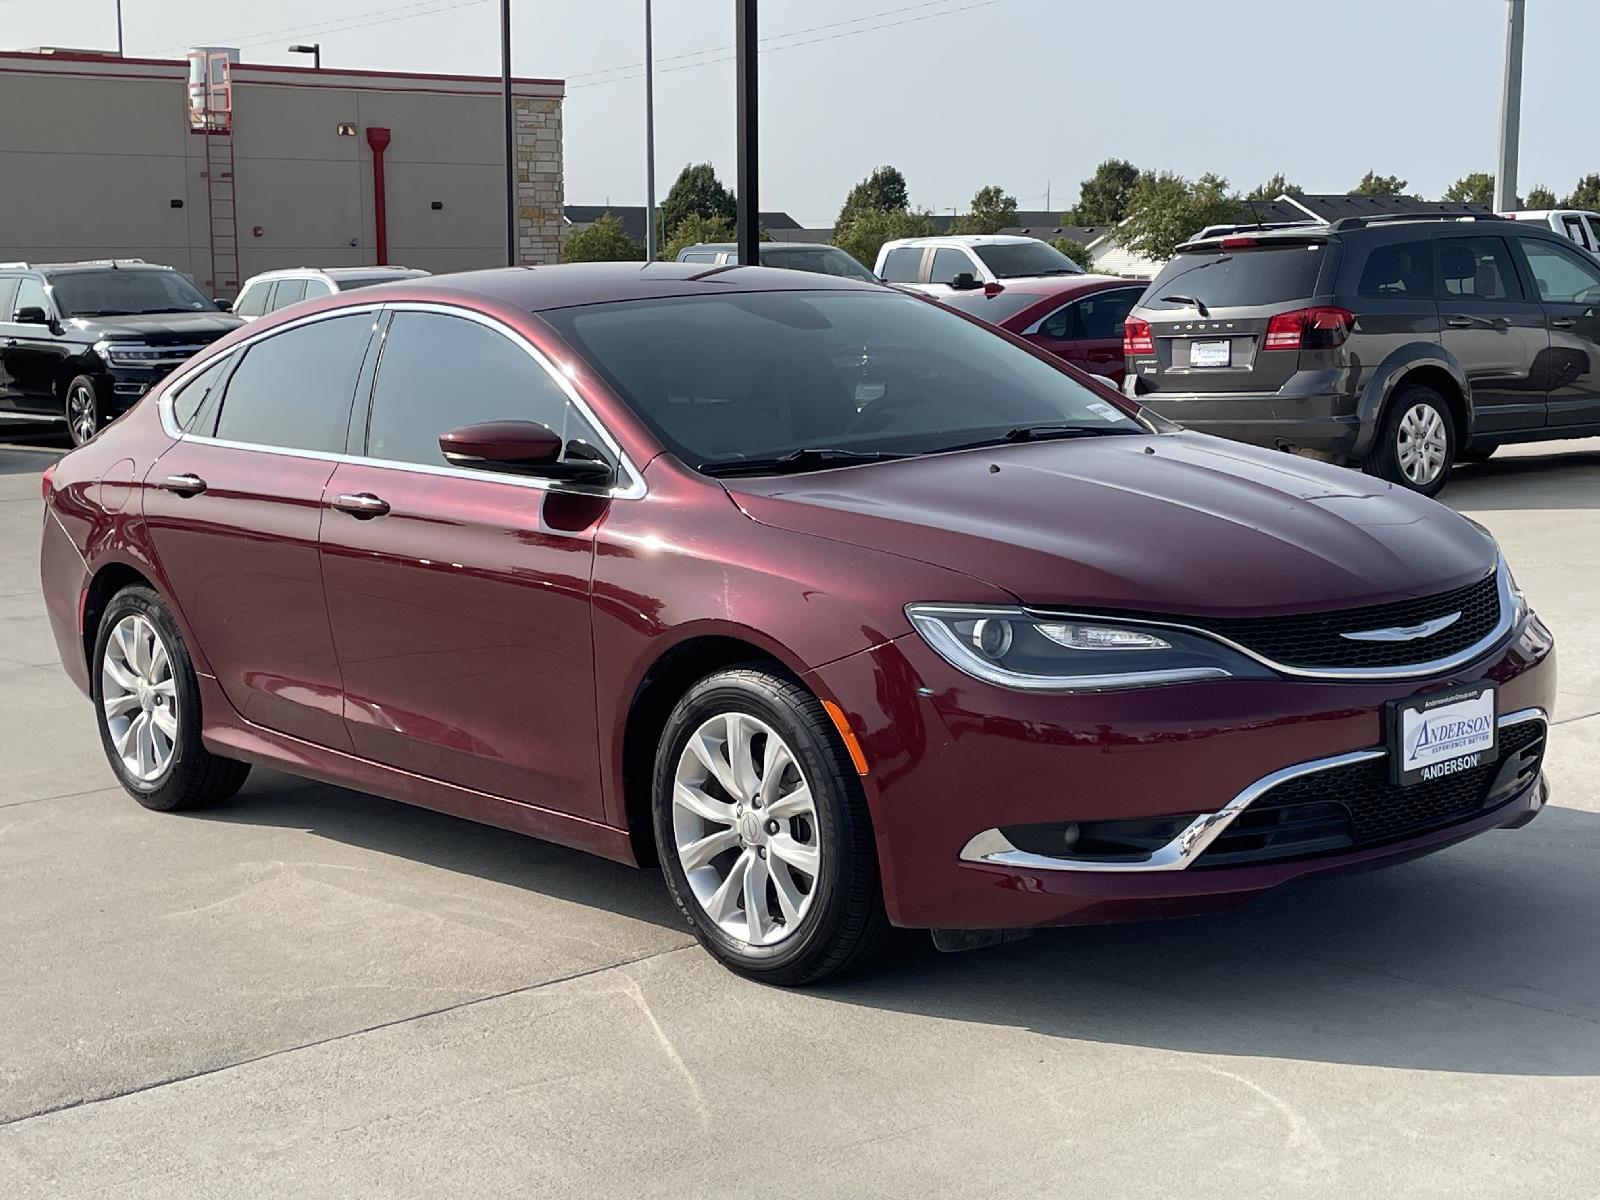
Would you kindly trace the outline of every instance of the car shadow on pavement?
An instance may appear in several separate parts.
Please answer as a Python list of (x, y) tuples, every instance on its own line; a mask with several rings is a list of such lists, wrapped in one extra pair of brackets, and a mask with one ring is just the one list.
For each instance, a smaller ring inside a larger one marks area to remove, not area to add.
[(1556, 451), (1548, 454), (1498, 456), (1485, 463), (1459, 466), (1439, 499), (1463, 511), (1589, 509), (1600, 507), (1600, 451)]

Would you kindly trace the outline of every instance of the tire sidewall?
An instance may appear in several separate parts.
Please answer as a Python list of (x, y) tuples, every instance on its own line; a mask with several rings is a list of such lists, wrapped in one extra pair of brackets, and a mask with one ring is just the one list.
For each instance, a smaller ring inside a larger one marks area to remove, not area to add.
[[(121, 785), (145, 806), (162, 810), (182, 803), (179, 786), (185, 766), (197, 758), (201, 746), (199, 733), (201, 718), (197, 684), (190, 660), (177, 626), (157, 594), (147, 587), (134, 586), (117, 593), (106, 607), (95, 640), (90, 675), (97, 725), (107, 758)], [(128, 615), (141, 615), (150, 621), (162, 639), (171, 663), (179, 728), (172, 759), (164, 773), (153, 781), (141, 781), (127, 774), (113, 743), (104, 711), (102, 669), (107, 643), (115, 626)]]
[[(716, 674), (692, 688), (669, 716), (657, 754), (653, 778), (652, 812), (658, 855), (670, 894), (681, 913), (719, 957), (741, 971), (754, 976), (782, 971), (802, 960), (825, 954), (841, 921), (843, 858), (852, 851), (843, 813), (845, 787), (860, 785), (841, 771), (837, 750), (820, 738), (814, 722), (803, 720), (785, 699), (740, 674)], [(693, 893), (677, 854), (670, 800), (678, 763), (690, 736), (709, 718), (727, 712), (743, 713), (765, 722), (783, 738), (795, 755), (815, 801), (822, 862), (811, 905), (798, 932), (773, 946), (755, 946), (729, 935), (706, 914)]]
[[(1412, 385), (1402, 389), (1392, 398), (1380, 432), (1380, 442), (1374, 460), (1375, 473), (1391, 483), (1428, 497), (1436, 496), (1449, 481), (1459, 453), (1459, 434), (1449, 405), (1437, 391), (1424, 385)], [(1424, 487), (1411, 482), (1400, 463), (1398, 441), (1400, 427), (1406, 413), (1419, 404), (1425, 404), (1435, 409), (1442, 421), (1446, 439), (1445, 460), (1437, 477)]]
[(102, 428), (104, 417), (99, 389), (93, 379), (85, 374), (71, 378), (63, 395), (64, 415), (67, 421), (69, 438), (75, 447), (85, 445), (91, 438), (80, 440), (73, 417), (72, 404), (73, 393), (81, 388), (86, 389), (92, 401), (96, 434)]

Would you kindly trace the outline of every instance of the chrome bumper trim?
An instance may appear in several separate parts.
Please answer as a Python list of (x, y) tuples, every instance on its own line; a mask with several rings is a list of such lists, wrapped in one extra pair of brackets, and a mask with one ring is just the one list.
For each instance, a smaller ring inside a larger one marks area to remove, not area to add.
[[(998, 828), (986, 829), (970, 839), (959, 854), (963, 862), (1044, 871), (1107, 872), (1148, 872), (1181, 870), (1189, 866), (1234, 820), (1262, 795), (1289, 779), (1383, 757), (1389, 752), (1384, 748), (1369, 748), (1305, 762), (1280, 769), (1250, 784), (1219, 811), (1200, 815), (1173, 840), (1141, 859), (1111, 861), (1078, 859), (1037, 854), (1016, 848)], [(1535, 720), (1548, 727), (1548, 715), (1543, 708), (1530, 707), (1499, 716), (1497, 723), (1501, 729)]]

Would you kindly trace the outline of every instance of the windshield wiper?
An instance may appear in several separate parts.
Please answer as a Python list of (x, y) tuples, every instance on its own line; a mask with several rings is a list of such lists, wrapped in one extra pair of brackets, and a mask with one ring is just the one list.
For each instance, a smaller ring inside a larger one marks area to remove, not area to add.
[(1145, 429), (1115, 426), (1060, 423), (1045, 423), (1034, 425), (1015, 427), (997, 436), (945, 448), (947, 450), (963, 450), (1014, 443), (1108, 436), (1135, 435), (1147, 433)]
[(99, 310), (82, 310), (76, 311), (71, 315), (81, 317), (91, 317), (125, 315), (138, 315), (130, 310), (101, 309)]
[(857, 463), (889, 461), (906, 458), (908, 454), (879, 451), (859, 451), (837, 448), (805, 448), (777, 456), (754, 458), (708, 461), (695, 468), (703, 474), (714, 476), (742, 474), (783, 474)]
[(1173, 293), (1158, 298), (1162, 301), (1183, 304), (1193, 307), (1203, 317), (1209, 316), (1209, 312), (1203, 303), (1197, 298), (1189, 295)]

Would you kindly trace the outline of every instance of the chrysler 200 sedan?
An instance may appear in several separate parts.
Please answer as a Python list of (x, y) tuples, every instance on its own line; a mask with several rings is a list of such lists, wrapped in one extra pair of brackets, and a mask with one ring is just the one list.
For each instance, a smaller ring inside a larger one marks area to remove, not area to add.
[(1535, 817), (1548, 798), (1541, 767), (1556, 679), (1552, 643), (1486, 531), (1427, 499), (1354, 473), (1179, 430), (1017, 337), (898, 290), (786, 271), (620, 263), (492, 271), (386, 285), (269, 316), (211, 346), (46, 476), (41, 575), (65, 669), (93, 702), (110, 767), (149, 809), (180, 810), (230, 797), (255, 762), (662, 869), (672, 897), (711, 954), (747, 976), (797, 985), (862, 962), (896, 925), (931, 929), (942, 946), (982, 942), (1001, 930), (1222, 910), (1300, 875), (1395, 862)]

